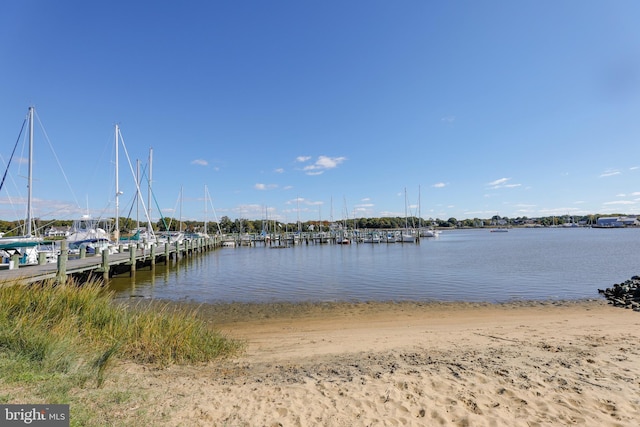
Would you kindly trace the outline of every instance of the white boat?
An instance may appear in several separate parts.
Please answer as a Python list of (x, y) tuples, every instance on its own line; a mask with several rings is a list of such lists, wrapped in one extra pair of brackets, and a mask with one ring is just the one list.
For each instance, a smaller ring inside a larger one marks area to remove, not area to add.
[(382, 239), (381, 238), (380, 234), (377, 232), (371, 232), (367, 234), (367, 236), (363, 239), (363, 243), (380, 243)]
[(82, 248), (86, 249), (88, 253), (99, 253), (107, 249), (111, 253), (117, 253), (117, 248), (112, 243), (110, 239), (110, 220), (98, 219), (93, 218), (89, 215), (83, 215), (81, 218), (74, 220), (69, 236), (66, 238), (70, 253), (79, 253)]
[(16, 254), (18, 257), (18, 261), (20, 265), (31, 265), (38, 264), (39, 246), (43, 241), (41, 238), (30, 236), (17, 236), (15, 237), (0, 238), (0, 258), (2, 259), (2, 263), (10, 266), (10, 268), (16, 268), (17, 266), (11, 264), (12, 259)]
[(224, 240), (222, 243), (222, 247), (235, 248), (236, 246), (236, 242), (237, 241), (229, 239), (231, 240)]
[(420, 237), (428, 237), (426, 238), (434, 237), (438, 237), (441, 231), (430, 228), (423, 228), (421, 229), (420, 230)]
[(161, 244), (168, 243), (173, 245), (177, 243), (180, 244), (184, 241), (185, 237), (184, 233), (180, 231), (170, 231), (168, 232), (161, 232), (156, 234), (156, 243)]
[(400, 239), (402, 243), (415, 243), (416, 241), (416, 236), (413, 230), (403, 230), (401, 234), (401, 238)]

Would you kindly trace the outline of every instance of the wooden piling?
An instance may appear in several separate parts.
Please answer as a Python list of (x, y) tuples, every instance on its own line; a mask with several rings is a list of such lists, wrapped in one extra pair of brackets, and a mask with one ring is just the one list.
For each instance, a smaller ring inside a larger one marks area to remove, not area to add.
[(136, 262), (137, 246), (133, 244), (129, 246), (130, 258), (130, 262), (131, 266), (130, 271), (130, 277), (132, 277), (135, 275), (136, 267)]
[(152, 245), (151, 248), (150, 258), (150, 262), (151, 270), (155, 269), (156, 259), (156, 255), (155, 253), (156, 249), (156, 245)]
[(110, 271), (109, 262), (109, 252), (107, 249), (103, 250), (101, 254), (102, 258), (102, 269), (103, 279), (106, 283), (109, 279), (109, 269)]
[(56, 283), (60, 284), (64, 284), (66, 281), (66, 273), (68, 257), (68, 242), (65, 240), (61, 241), (61, 246), (60, 253), (57, 260), (57, 270)]

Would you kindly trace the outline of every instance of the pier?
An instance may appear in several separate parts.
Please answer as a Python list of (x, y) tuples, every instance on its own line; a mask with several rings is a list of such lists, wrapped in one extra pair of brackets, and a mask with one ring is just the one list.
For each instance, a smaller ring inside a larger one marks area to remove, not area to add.
[(69, 276), (97, 276), (103, 278), (106, 282), (111, 277), (121, 274), (127, 274), (134, 275), (137, 270), (144, 268), (153, 269), (156, 264), (162, 263), (166, 265), (171, 259), (176, 260), (212, 250), (221, 246), (222, 238), (214, 237), (185, 240), (181, 242), (145, 245), (137, 244), (120, 245), (116, 254), (110, 254), (106, 251), (93, 255), (89, 255), (83, 250), (75, 257), (70, 256), (67, 246), (66, 241), (63, 241), (56, 263), (47, 263), (43, 255), (38, 265), (19, 266), (18, 259), (12, 261), (14, 265), (19, 267), (0, 270), (0, 284), (20, 282), (27, 283), (42, 282), (48, 280), (54, 280), (58, 283), (64, 283)]
[(292, 232), (270, 233), (236, 233), (224, 235), (220, 246), (227, 247), (254, 247), (258, 246), (269, 247), (285, 247), (314, 244), (359, 244), (382, 243), (412, 243), (419, 244), (424, 231), (419, 229), (358, 229), (354, 230), (334, 230), (326, 232)]

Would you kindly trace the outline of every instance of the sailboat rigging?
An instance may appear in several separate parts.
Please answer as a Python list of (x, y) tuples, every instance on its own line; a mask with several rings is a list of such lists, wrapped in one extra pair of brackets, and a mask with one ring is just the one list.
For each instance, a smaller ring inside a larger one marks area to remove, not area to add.
[[(10, 268), (12, 267), (10, 260), (13, 256), (18, 255), (20, 264), (38, 264), (38, 245), (44, 240), (33, 235), (32, 228), (32, 190), (33, 172), (32, 168), (33, 164), (33, 129), (34, 107), (29, 107), (27, 118), (25, 119), (28, 126), (28, 139), (29, 143), (28, 156), (27, 210), (26, 214), (24, 234), (22, 236), (0, 237), (0, 256), (3, 262), (9, 264)], [(21, 136), (24, 128), (24, 122), (20, 134)], [(3, 182), (7, 172), (5, 171), (2, 182)], [(10, 162), (6, 169), (8, 170)]]

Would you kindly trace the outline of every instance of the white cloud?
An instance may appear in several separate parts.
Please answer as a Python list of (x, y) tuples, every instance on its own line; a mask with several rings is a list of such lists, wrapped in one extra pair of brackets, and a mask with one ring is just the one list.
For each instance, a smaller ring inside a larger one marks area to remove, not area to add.
[(296, 162), (305, 162), (311, 159), (311, 157), (309, 156), (299, 156), (297, 157), (296, 158)]
[(308, 165), (303, 168), (307, 175), (319, 175), (323, 173), (327, 170), (336, 168), (339, 165), (346, 160), (346, 157), (330, 157), (322, 155), (318, 157), (318, 158), (314, 164)]
[(254, 189), (263, 191), (264, 190), (268, 190), (277, 188), (277, 184), (271, 184), (257, 183), (254, 185)]
[(447, 185), (445, 183), (441, 182), (435, 184), (433, 184), (432, 187), (435, 188), (443, 188)]
[(486, 184), (489, 186), (493, 187), (497, 186), (501, 186), (503, 185), (511, 179), (512, 178), (501, 178)]
[(611, 201), (613, 202), (608, 202), (602, 203), (605, 205), (632, 205), (637, 203), (633, 201)]
[(206, 160), (200, 159), (196, 159), (192, 161), (191, 164), (195, 165), (204, 166), (208, 166), (208, 162)]
[(621, 174), (621, 172), (617, 170), (609, 170), (604, 172), (598, 177), (606, 177), (613, 176)]
[(514, 188), (519, 187), (523, 184), (508, 184), (506, 183), (512, 179), (510, 178), (502, 178), (491, 182), (486, 185), (490, 186), (492, 189), (507, 188)]
[(274, 170), (274, 172), (279, 173), (284, 173), (284, 169), (282, 168), (278, 168)]

